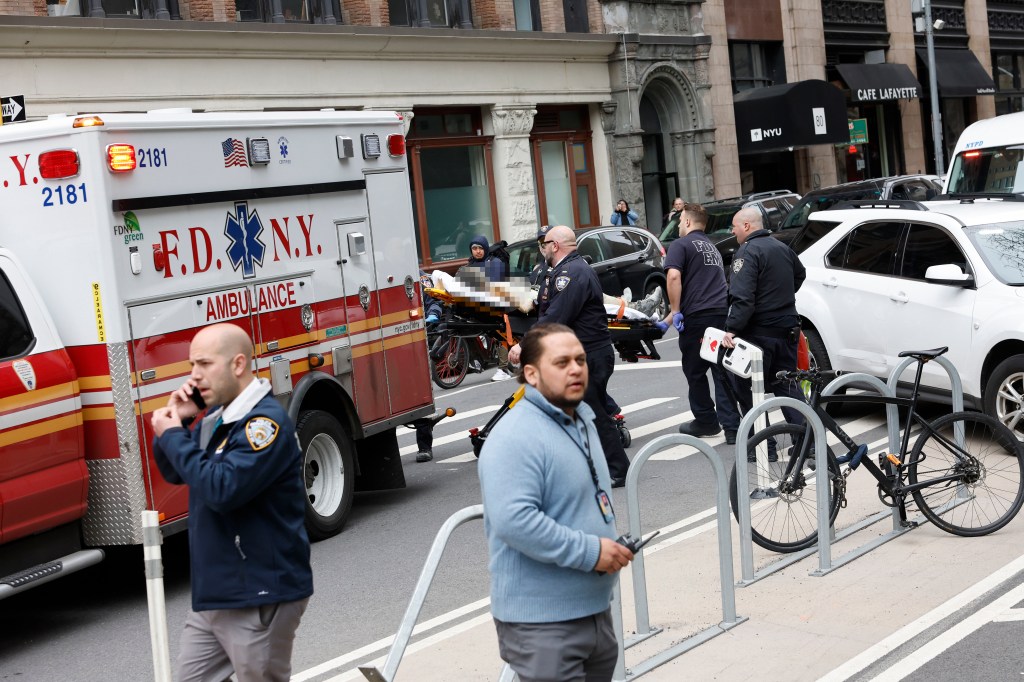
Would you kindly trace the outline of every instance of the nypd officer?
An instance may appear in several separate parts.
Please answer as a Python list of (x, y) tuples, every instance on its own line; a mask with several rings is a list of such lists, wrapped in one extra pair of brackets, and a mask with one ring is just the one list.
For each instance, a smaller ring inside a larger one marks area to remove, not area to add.
[[(615, 361), (599, 279), (593, 269), (579, 254), (573, 230), (566, 226), (555, 226), (548, 229), (540, 240), (541, 255), (550, 267), (543, 276), (538, 300), (539, 312), (538, 322), (551, 322), (564, 324), (572, 329), (582, 344), (586, 353), (589, 378), (584, 400), (595, 412), (595, 423), (607, 461), (613, 487), (620, 487), (624, 484), (629, 462), (615, 426), (607, 411), (608, 400), (607, 386), (614, 369)], [(514, 365), (519, 363), (520, 348), (517, 344), (510, 349), (509, 359)]]
[[(761, 214), (754, 208), (743, 208), (733, 217), (732, 231), (740, 245), (734, 256), (729, 287), (729, 306), (725, 324), (724, 347), (735, 347), (734, 337), (738, 336), (763, 349), (765, 388), (775, 395), (803, 399), (794, 384), (775, 380), (776, 372), (796, 369), (800, 322), (796, 307), (795, 294), (805, 279), (805, 269), (794, 251), (787, 245), (773, 238), (763, 227)], [(744, 414), (752, 405), (750, 381), (734, 377), (738, 389), (737, 399)], [(792, 408), (783, 408), (784, 417), (791, 423), (803, 423), (803, 418)]]

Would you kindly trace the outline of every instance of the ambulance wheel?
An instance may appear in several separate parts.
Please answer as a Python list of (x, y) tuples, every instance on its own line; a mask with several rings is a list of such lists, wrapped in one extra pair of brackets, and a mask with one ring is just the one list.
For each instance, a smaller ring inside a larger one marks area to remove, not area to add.
[(323, 540), (341, 532), (351, 510), (354, 496), (355, 471), (354, 464), (354, 444), (337, 419), (327, 412), (320, 410), (310, 410), (300, 413), (296, 428), (303, 454), (303, 476), (306, 492), (305, 526), (311, 541)]
[(467, 373), (469, 364), (468, 360), (469, 350), (465, 338), (451, 336), (447, 341), (441, 358), (433, 363), (432, 370), (432, 378), (435, 384), (444, 389), (450, 389), (459, 385), (464, 379)]

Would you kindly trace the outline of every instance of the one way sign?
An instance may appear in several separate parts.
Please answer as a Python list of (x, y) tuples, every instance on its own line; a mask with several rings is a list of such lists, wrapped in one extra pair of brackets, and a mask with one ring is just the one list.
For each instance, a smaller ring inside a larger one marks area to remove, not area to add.
[(3, 124), (26, 120), (26, 114), (23, 95), (7, 96), (0, 97), (0, 107), (2, 107), (2, 122)]

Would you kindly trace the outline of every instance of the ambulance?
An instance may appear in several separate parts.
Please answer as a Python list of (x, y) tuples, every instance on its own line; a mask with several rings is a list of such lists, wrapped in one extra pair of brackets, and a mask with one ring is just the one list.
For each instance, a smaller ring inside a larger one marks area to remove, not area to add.
[(143, 113), (63, 116), (0, 127), (0, 577), (1, 598), (100, 561), (107, 546), (142, 543), (141, 511), (158, 510), (165, 534), (186, 528), (187, 487), (167, 484), (154, 465), (150, 416), (189, 375), (188, 346), (197, 330), (215, 323), (235, 324), (251, 335), (255, 349), (253, 372), (266, 379), (295, 422), (304, 457), (308, 529), (313, 540), (338, 534), (348, 516), (355, 491), (405, 487), (395, 427), (434, 413), (420, 291), (403, 122), (394, 112), (193, 113), (185, 109)]
[(969, 125), (960, 136), (954, 149), (950, 168), (945, 180), (944, 194), (971, 195), (980, 197), (1001, 198), (1024, 193), (1024, 113), (1018, 112), (982, 120)]

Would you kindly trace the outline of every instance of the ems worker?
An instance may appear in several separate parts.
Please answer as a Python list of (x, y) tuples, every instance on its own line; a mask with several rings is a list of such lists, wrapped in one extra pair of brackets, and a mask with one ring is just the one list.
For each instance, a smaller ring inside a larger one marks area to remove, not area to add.
[[(734, 256), (729, 287), (729, 308), (725, 323), (724, 347), (735, 347), (734, 337), (738, 336), (761, 348), (763, 353), (765, 389), (776, 395), (804, 399), (794, 383), (775, 380), (777, 372), (795, 370), (797, 366), (797, 349), (800, 331), (800, 320), (796, 307), (795, 294), (805, 279), (805, 269), (796, 254), (789, 246), (774, 238), (763, 227), (761, 214), (754, 208), (743, 208), (733, 217), (732, 231), (740, 246)], [(733, 379), (737, 389), (737, 398), (744, 413), (752, 407), (750, 380), (744, 380), (734, 374)], [(790, 408), (783, 408), (784, 417), (791, 423), (803, 423), (802, 415)]]
[[(724, 427), (726, 443), (734, 444), (740, 419), (725, 382), (729, 380), (722, 368), (703, 359), (700, 355), (702, 337), (708, 327), (725, 328), (728, 291), (720, 253), (704, 233), (708, 215), (702, 205), (686, 202), (679, 213), (679, 238), (671, 242), (665, 262), (670, 308), (664, 322), (673, 324), (677, 330), (683, 372), (688, 385), (688, 400), (694, 419), (679, 426), (679, 432), (699, 437), (717, 435)], [(710, 369), (715, 387), (715, 401), (712, 400), (707, 375)]]
[[(593, 268), (578, 254), (574, 231), (566, 226), (549, 227), (540, 243), (541, 254), (549, 266), (542, 282), (538, 300), (539, 310), (538, 322), (552, 322), (564, 324), (573, 330), (586, 351), (589, 380), (584, 400), (596, 414), (595, 422), (612, 480), (612, 487), (624, 486), (629, 461), (618, 435), (618, 431), (608, 412), (607, 386), (614, 369), (615, 361), (600, 282)], [(509, 359), (514, 365), (519, 363), (520, 348), (517, 344), (510, 349)]]
[[(198, 331), (190, 346), (191, 375), (152, 416), (155, 460), (166, 481), (189, 486), (189, 537), (191, 561), (192, 611), (188, 614), (181, 640), (177, 680), (183, 682), (229, 679), (233, 672), (238, 682), (286, 682), (290, 677), (294, 636), (313, 590), (309, 540), (304, 526), (305, 486), (302, 476), (303, 460), (292, 421), (271, 393), (269, 381), (252, 376), (253, 343), (245, 331), (233, 324), (216, 324)], [(191, 424), (200, 409), (191, 397), (197, 392), (210, 409), (191, 432), (184, 423)]]

